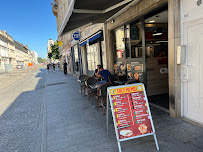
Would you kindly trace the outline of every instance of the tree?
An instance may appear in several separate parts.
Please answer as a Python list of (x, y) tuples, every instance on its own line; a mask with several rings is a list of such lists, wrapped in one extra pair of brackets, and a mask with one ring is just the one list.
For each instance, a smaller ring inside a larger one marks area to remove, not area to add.
[(39, 63), (43, 63), (44, 61), (45, 60), (40, 57), (39, 56), (37, 60)]
[(57, 43), (53, 43), (55, 44), (51, 45), (52, 54), (52, 58), (55, 59), (59, 59), (59, 47)]

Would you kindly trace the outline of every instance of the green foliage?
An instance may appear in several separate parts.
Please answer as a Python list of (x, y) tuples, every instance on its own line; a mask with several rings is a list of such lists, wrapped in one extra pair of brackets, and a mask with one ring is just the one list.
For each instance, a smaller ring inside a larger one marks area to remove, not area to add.
[(44, 58), (38, 57), (38, 59), (37, 59), (39, 63), (44, 63), (48, 61)]
[(58, 44), (54, 43), (55, 44), (51, 45), (52, 55), (53, 59), (59, 59), (59, 48)]
[(52, 58), (52, 53), (48, 53), (48, 58), (52, 59), (50, 58)]
[(43, 63), (44, 61), (41, 57), (37, 57), (39, 58), (37, 59), (39, 63)]

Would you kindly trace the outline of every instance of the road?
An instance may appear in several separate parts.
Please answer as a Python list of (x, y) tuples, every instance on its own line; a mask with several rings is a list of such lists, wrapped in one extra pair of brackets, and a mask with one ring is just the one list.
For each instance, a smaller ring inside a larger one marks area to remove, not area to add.
[(42, 151), (43, 145), (42, 147), (43, 139), (43, 110), (45, 98), (45, 83), (46, 69), (37, 69), (25, 72), (11, 73), (6, 74), (0, 77), (0, 152), (11, 152), (9, 151), (18, 152), (29, 152)]

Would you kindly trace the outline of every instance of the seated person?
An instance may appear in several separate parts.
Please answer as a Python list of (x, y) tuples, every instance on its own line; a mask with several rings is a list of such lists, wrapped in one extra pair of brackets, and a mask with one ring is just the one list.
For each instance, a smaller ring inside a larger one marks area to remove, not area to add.
[(98, 73), (99, 67), (102, 65), (97, 65), (97, 69), (95, 69), (95, 71), (93, 75), (95, 76), (93, 77), (96, 77), (96, 73)]
[(95, 74), (98, 79), (100, 78), (104, 78), (104, 81), (99, 81), (99, 83), (104, 83), (109, 82), (109, 78), (108, 80), (109, 75), (111, 75), (111, 74), (108, 70), (104, 70), (102, 65), (100, 65), (99, 68), (98, 72)]
[(97, 73), (98, 73), (98, 69), (95, 69), (95, 71), (93, 75), (95, 78)]

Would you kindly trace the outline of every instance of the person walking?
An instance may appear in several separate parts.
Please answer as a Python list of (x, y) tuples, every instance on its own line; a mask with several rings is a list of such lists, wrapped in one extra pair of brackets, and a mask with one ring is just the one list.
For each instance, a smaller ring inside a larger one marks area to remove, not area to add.
[(67, 74), (67, 63), (64, 59), (63, 67), (64, 71), (64, 74)]
[(47, 69), (49, 73), (49, 68), (50, 68), (48, 63), (47, 65)]
[(55, 63), (53, 63), (53, 72), (55, 72)]
[(60, 63), (58, 61), (58, 70), (60, 70)]

